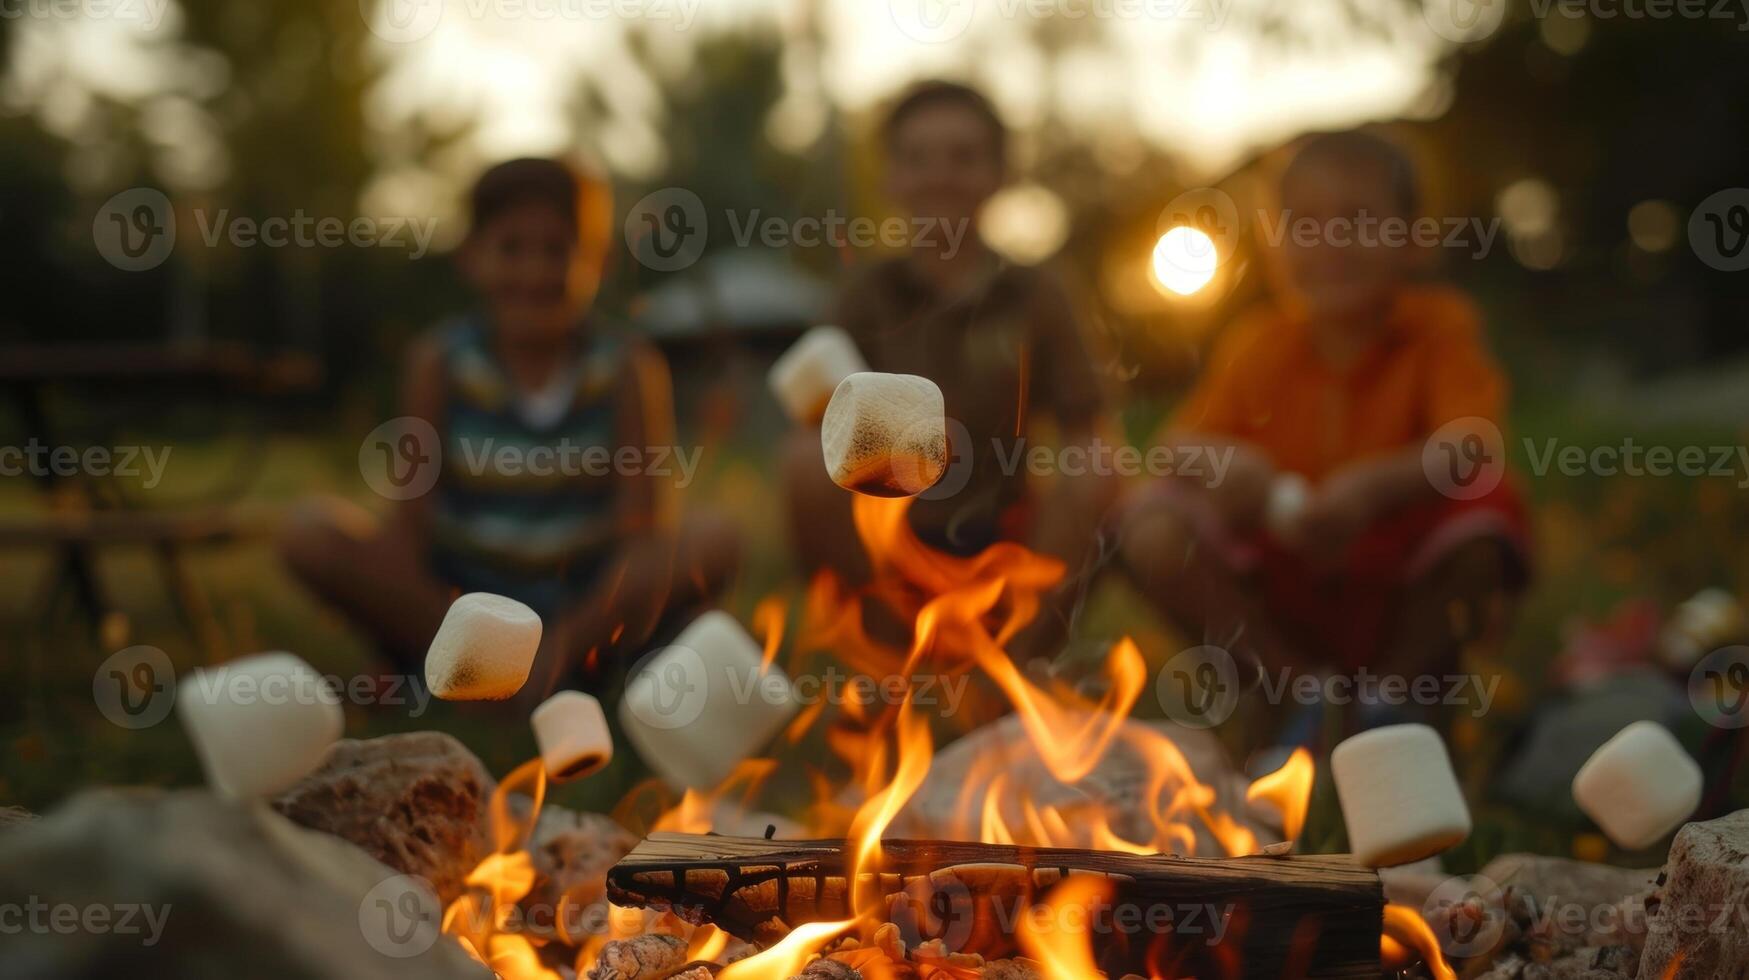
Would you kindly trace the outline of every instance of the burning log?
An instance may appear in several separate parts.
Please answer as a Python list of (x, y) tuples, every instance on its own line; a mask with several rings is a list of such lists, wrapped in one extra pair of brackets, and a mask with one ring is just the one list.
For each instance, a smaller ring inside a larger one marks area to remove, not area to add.
[[(1042, 896), (1061, 881), (1084, 875), (1099, 876), (1111, 885), (1105, 907), (1086, 906), (1066, 928), (1084, 931), (1098, 965), (1108, 976), (1141, 975), (1378, 977), (1384, 898), (1379, 875), (1344, 856), (1301, 857), (1185, 858), (958, 842), (883, 840), (883, 871), (854, 882), (855, 889), (876, 888), (910, 943), (941, 939), (949, 951), (973, 953), (992, 959), (1016, 954), (1016, 931), (1031, 918), (1035, 931)], [(668, 909), (696, 924), (708, 922), (738, 937), (768, 946), (804, 923), (846, 919), (852, 915), (853, 883), (847, 879), (851, 856), (842, 840), (780, 841), (656, 832), (644, 840), (607, 873), (608, 898), (617, 905)]]

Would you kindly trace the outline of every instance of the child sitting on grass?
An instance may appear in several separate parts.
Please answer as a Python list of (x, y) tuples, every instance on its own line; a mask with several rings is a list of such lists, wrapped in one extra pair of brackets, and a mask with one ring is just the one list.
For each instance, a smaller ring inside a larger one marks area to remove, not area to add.
[[(1067, 635), (1069, 619), (1115, 484), (1091, 474), (1038, 487), (1020, 463), (1048, 420), (1062, 446), (1085, 447), (1108, 431), (1099, 379), (1065, 288), (1050, 270), (1009, 264), (982, 242), (977, 216), (1008, 177), (1007, 130), (991, 103), (973, 88), (947, 81), (927, 81), (908, 90), (890, 111), (881, 132), (889, 196), (919, 230), (909, 250), (870, 265), (850, 280), (839, 299), (835, 321), (848, 332), (873, 370), (924, 376), (937, 383), (943, 392), (956, 462), (937, 485), (922, 493), (907, 511), (911, 528), (931, 548), (959, 555), (972, 555), (999, 541), (1016, 541), (1066, 562), (1069, 577), (1034, 623), (1007, 647), (1019, 661), (1057, 655)], [(783, 479), (793, 547), (805, 573), (828, 569), (845, 582), (861, 585), (871, 574), (851, 517), (851, 495), (827, 478), (817, 427), (795, 430), (784, 447)]]
[[(1161, 442), (1233, 455), (1226, 477), (1213, 487), (1181, 479), (1146, 486), (1127, 503), (1120, 558), (1151, 603), (1193, 637), (1221, 646), (1252, 667), (1359, 671), (1413, 678), (1456, 671), (1463, 650), (1498, 640), (1525, 575), (1525, 512), (1509, 483), (1500, 480), (1504, 463), (1498, 431), (1507, 407), (1505, 380), (1486, 348), (1476, 309), (1457, 289), (1415, 278), (1423, 257), (1416, 248), (1355, 234), (1361, 228), (1407, 227), (1418, 216), (1418, 190), (1413, 166), (1399, 147), (1367, 133), (1347, 132), (1307, 137), (1279, 179), (1279, 203), (1287, 228), (1317, 227), (1320, 235), (1284, 235), (1273, 258), (1286, 287), (1279, 301), (1247, 315), (1224, 335), (1195, 389), (1165, 428)], [(1306, 481), (1302, 507), (1294, 506), (1296, 476)]]
[[(484, 591), (510, 596), (531, 605), (545, 620), (542, 651), (528, 686), (538, 695), (580, 659), (641, 650), (669, 614), (710, 597), (721, 588), (735, 564), (736, 539), (727, 525), (713, 520), (677, 521), (671, 390), (661, 353), (590, 312), (603, 273), (611, 219), (608, 190), (554, 159), (518, 159), (489, 168), (472, 189), (470, 231), (457, 256), (457, 267), (479, 296), (480, 307), (422, 336), (406, 356), (401, 413), (410, 433), (429, 423), (438, 438), (413, 457), (438, 468), (430, 490), (397, 502), (384, 522), (355, 506), (326, 500), (303, 508), (282, 538), (283, 557), (294, 575), (373, 637), (401, 668), (416, 673), (451, 600), (461, 592)], [(404, 465), (389, 447), (385, 465)]]

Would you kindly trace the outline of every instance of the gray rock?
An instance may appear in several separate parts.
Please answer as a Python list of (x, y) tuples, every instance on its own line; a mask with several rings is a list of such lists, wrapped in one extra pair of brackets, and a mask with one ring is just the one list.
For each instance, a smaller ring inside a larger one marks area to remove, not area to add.
[(110, 977), (175, 977), (181, 980), (232, 980), (241, 976), (269, 980), (385, 980), (400, 977), (485, 979), (491, 975), (454, 942), (432, 933), (430, 945), (396, 948), (407, 956), (392, 958), (372, 947), (363, 919), (370, 893), (395, 873), (345, 841), (298, 827), (264, 806), (225, 802), (204, 791), (102, 790), (82, 793), (52, 813), (0, 835), (0, 902), (40, 911), (42, 925), (5, 937), (0, 973), (37, 980)]
[[(1018, 715), (1010, 715), (964, 736), (937, 753), (926, 779), (895, 824), (895, 835), (918, 837), (948, 837), (956, 827), (978, 828), (978, 809), (994, 776), (1001, 775), (1011, 790), (1023, 789), (1037, 806), (1054, 806), (1069, 812), (1092, 805), (1104, 811), (1115, 833), (1127, 839), (1153, 841), (1156, 831), (1148, 817), (1152, 802), (1144, 799), (1157, 761), (1144, 758), (1142, 752), (1158, 745), (1159, 734), (1170, 738), (1197, 779), (1215, 790), (1215, 809), (1256, 830), (1261, 843), (1280, 837), (1250, 818), (1244, 795), (1248, 782), (1233, 765), (1214, 734), (1165, 722), (1127, 722), (1095, 769), (1073, 786), (1055, 779), (1039, 757)], [(1213, 836), (1198, 824), (1195, 854), (1222, 854)], [(1025, 820), (1011, 791), (1012, 807), (1004, 807), (1003, 817), (1012, 828)]]
[(1509, 927), (1522, 937), (1522, 942), (1551, 956), (1567, 954), (1581, 948), (1626, 945), (1638, 950), (1645, 933), (1644, 904), (1653, 887), (1657, 872), (1651, 869), (1627, 869), (1601, 864), (1527, 854), (1508, 854), (1495, 858), (1478, 873), (1498, 887), (1513, 921)]
[(1638, 976), (1652, 980), (1705, 980), (1749, 977), (1749, 880), (1749, 809), (1711, 821), (1688, 824), (1676, 834), (1658, 891), (1648, 903), (1648, 931)]
[(1618, 948), (1587, 948), (1578, 949), (1567, 955), (1546, 963), (1534, 963), (1526, 966), (1519, 975), (1524, 980), (1625, 980), (1633, 975), (1623, 969), (1623, 955)]
[(551, 937), (574, 947), (606, 930), (608, 909), (605, 885), (605, 873), (638, 842), (633, 836), (608, 817), (593, 813), (580, 813), (547, 804), (543, 809), (527, 846), (538, 877), (535, 886), (519, 904), (535, 933), (551, 932)]
[(9, 806), (0, 808), (0, 830), (25, 823), (35, 818), (31, 812), (19, 807)]
[(1477, 975), (1474, 980), (1519, 980), (1530, 966), (1525, 958), (1517, 954), (1507, 954), (1500, 957), (1484, 972)]
[(428, 879), (446, 906), (465, 891), (463, 880), (492, 849), (489, 827), (489, 802), (496, 783), (476, 756), (451, 736), (436, 732), (416, 732), (363, 740), (342, 740), (334, 745), (320, 768), (273, 802), (274, 808), (297, 824), (344, 838), (395, 870)]
[(1599, 746), (1630, 723), (1642, 720), (1654, 720), (1669, 727), (1690, 710), (1684, 690), (1655, 668), (1647, 668), (1616, 674), (1540, 711), (1523, 747), (1508, 760), (1495, 785), (1502, 799), (1577, 821), (1583, 818), (1570, 794), (1571, 781), (1582, 765)]

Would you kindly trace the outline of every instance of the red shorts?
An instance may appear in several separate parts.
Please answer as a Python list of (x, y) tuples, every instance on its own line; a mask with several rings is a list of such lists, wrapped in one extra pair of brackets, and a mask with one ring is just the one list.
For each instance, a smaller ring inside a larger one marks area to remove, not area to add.
[(1489, 494), (1472, 500), (1443, 499), (1407, 507), (1375, 522), (1358, 536), (1335, 569), (1315, 569), (1266, 530), (1237, 535), (1217, 519), (1203, 497), (1167, 483), (1151, 489), (1149, 500), (1168, 502), (1190, 525), (1212, 554), (1254, 585), (1266, 610), (1310, 656), (1345, 670), (1379, 662), (1404, 587), (1439, 564), (1461, 546), (1476, 540), (1498, 540), (1508, 555), (1510, 588), (1521, 589), (1529, 577), (1528, 514), (1518, 490), (1507, 479)]

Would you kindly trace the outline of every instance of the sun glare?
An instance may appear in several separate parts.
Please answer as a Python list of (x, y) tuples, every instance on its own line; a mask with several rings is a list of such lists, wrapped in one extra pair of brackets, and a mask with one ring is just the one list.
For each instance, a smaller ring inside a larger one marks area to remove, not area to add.
[(1175, 226), (1161, 236), (1153, 251), (1152, 270), (1157, 283), (1174, 294), (1188, 296), (1204, 288), (1214, 277), (1220, 260), (1215, 244), (1211, 237), (1198, 229), (1187, 226)]

